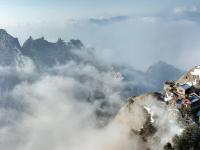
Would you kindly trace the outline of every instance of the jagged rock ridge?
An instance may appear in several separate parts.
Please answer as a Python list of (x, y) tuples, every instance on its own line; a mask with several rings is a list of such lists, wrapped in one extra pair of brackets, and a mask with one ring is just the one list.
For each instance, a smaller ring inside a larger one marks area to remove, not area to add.
[(17, 62), (15, 62), (17, 56), (20, 51), (21, 47), (17, 38), (15, 38), (8, 34), (5, 30), (1, 29), (0, 30), (0, 64), (4, 66), (9, 65), (13, 65)]
[(84, 48), (84, 46), (80, 40), (71, 40), (67, 43), (65, 43), (62, 39), (58, 39), (57, 43), (49, 42), (42, 37), (43, 38), (35, 39), (35, 40), (31, 37), (27, 40), (25, 42), (21, 47), (18, 40), (18, 39), (8, 34), (4, 29), (0, 29), (0, 52), (1, 50), (0, 57), (0, 64), (3, 65), (8, 65), (15, 64), (16, 59), (17, 55), (23, 55), (28, 57), (32, 59), (37, 66), (37, 67), (41, 67), (46, 66), (44, 67), (49, 67), (53, 66), (57, 64), (63, 64), (67, 61), (74, 59), (78, 60), (79, 59), (75, 54), (74, 56), (73, 50), (77, 49), (81, 50), (80, 49)]
[(49, 42), (43, 38), (33, 40), (31, 36), (23, 45), (21, 50), (23, 55), (27, 56), (33, 59), (37, 66), (39, 67), (43, 66), (47, 66), (50, 67), (55, 65), (56, 64), (63, 64), (72, 59), (79, 59), (71, 52), (72, 50), (73, 49), (80, 49), (84, 47), (80, 40), (71, 40), (70, 42), (66, 43), (61, 39), (57, 39), (59, 40), (55, 43)]
[[(68, 61), (72, 60), (79, 63), (80, 62), (89, 63), (100, 71), (100, 72), (105, 71), (110, 71), (113, 75), (113, 70), (101, 65), (101, 62), (95, 62), (92, 52), (91, 51), (90, 55), (87, 54), (87, 60), (82, 58), (77, 55), (77, 51), (79, 54), (79, 51), (83, 53), (83, 55), (88, 52), (80, 40), (71, 40), (67, 43), (61, 39), (54, 43), (48, 41), (44, 39), (44, 37), (38, 39), (34, 39), (31, 37), (28, 38), (21, 47), (19, 43), (17, 38), (15, 38), (8, 34), (5, 30), (1, 29), (0, 32), (0, 65), (6, 65), (15, 64), (17, 59), (18, 55), (22, 55), (32, 59), (37, 69), (44, 70), (47, 68), (52, 67), (59, 64), (64, 64)], [(146, 72), (142, 71), (136, 70), (129, 66), (115, 66), (115, 72), (113, 77), (123, 79), (123, 82), (126, 82), (127, 85), (123, 91), (121, 95), (130, 96), (130, 93), (134, 93), (134, 95), (138, 95), (146, 92), (153, 91), (159, 91), (162, 89), (163, 83), (165, 80), (178, 78), (183, 71), (177, 69), (170, 65), (163, 62), (158, 62), (150, 67)], [(93, 59), (92, 61), (88, 59)]]

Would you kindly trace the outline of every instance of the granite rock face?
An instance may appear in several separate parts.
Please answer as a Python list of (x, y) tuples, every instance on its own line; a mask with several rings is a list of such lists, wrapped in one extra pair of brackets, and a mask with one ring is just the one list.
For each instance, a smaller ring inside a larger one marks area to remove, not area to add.
[(8, 34), (5, 30), (1, 29), (0, 30), (0, 65), (4, 66), (13, 65), (16, 63), (17, 56), (20, 52), (21, 47), (17, 38), (15, 38)]

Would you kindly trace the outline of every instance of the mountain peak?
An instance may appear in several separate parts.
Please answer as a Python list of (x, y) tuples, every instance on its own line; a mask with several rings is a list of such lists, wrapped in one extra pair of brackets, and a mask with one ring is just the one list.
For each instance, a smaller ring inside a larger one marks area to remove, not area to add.
[[(178, 69), (172, 65), (169, 64), (162, 61), (160, 61), (154, 64), (149, 67), (146, 73), (147, 76), (149, 81), (158, 87), (160, 87), (160, 88), (164, 85), (162, 84), (164, 81), (171, 80), (176, 80), (184, 73), (183, 71)], [(161, 81), (163, 82), (157, 82), (157, 80)]]
[(84, 47), (83, 43), (79, 40), (75, 39), (71, 39), (73, 40), (70, 40), (70, 42), (68, 42), (69, 47), (73, 49), (79, 49), (84, 48)]
[(0, 29), (0, 36), (3, 35), (7, 34), (8, 36), (8, 34), (5, 29)]
[(43, 35), (42, 37), (37, 40), (39, 40), (44, 41), (45, 39)]
[(21, 47), (17, 38), (15, 38), (9, 34), (8, 34), (6, 30), (2, 29), (0, 29), (0, 49), (20, 49)]
[(0, 39), (11, 38), (15, 38), (13, 37), (7, 33), (7, 31), (3, 29), (0, 29)]
[(148, 70), (151, 70), (153, 68), (157, 68), (169, 66), (173, 66), (163, 61), (159, 61), (155, 63), (148, 68)]
[(59, 38), (56, 43), (57, 46), (61, 46), (62, 48), (62, 46), (66, 47), (66, 43), (63, 39)]
[(0, 65), (14, 65), (16, 63), (15, 60), (16, 57), (19, 51), (20, 49), (21, 51), (21, 47), (17, 38), (14, 37), (7, 33), (6, 30), (2, 29), (0, 29), (0, 54), (1, 52), (0, 61)]
[(28, 40), (32, 41), (33, 40), (32, 36), (29, 36)]
[(162, 70), (164, 72), (170, 72), (168, 71), (173, 72), (181, 72), (181, 71), (172, 65), (167, 63), (163, 61), (159, 61), (157, 62), (152, 65), (147, 69), (147, 73), (153, 73), (154, 71), (154, 73), (160, 70)]

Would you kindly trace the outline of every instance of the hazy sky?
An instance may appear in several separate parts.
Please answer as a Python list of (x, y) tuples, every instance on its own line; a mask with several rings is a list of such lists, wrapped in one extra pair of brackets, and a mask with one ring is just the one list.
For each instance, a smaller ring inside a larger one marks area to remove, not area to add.
[(165, 13), (174, 8), (175, 7), (186, 6), (190, 6), (199, 4), (198, 0), (167, 0), (169, 1), (153, 0), (149, 1), (145, 0), (9, 0), (3, 1), (5, 0), (0, 0), (0, 24), (3, 28), (3, 26), (13, 26), (29, 24), (35, 23), (48, 22), (61, 23), (69, 21), (69, 19), (79, 19), (85, 17), (95, 17), (109, 15), (157, 15), (160, 13)]
[(169, 0), (165, 1), (157, 0), (88, 0), (8, 0), (0, 0), (0, 28), (4, 28), (11, 34), (19, 38), (20, 42), (22, 43), (31, 35), (35, 38), (44, 36), (51, 41), (56, 41), (58, 37), (68, 40), (72, 38), (78, 38), (85, 43), (83, 44), (96, 48), (105, 61), (109, 61), (124, 62), (130, 64), (135, 67), (143, 69), (159, 60), (162, 60), (182, 68), (187, 69), (195, 65), (200, 64), (200, 58), (198, 60), (200, 44), (200, 0)]

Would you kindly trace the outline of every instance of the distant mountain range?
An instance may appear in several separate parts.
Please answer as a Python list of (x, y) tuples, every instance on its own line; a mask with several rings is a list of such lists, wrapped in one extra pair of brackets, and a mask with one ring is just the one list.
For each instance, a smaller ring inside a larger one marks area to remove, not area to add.
[[(59, 38), (56, 43), (45, 40), (45, 38), (34, 39), (30, 36), (21, 46), (18, 39), (9, 34), (4, 30), (0, 28), (0, 115), (0, 146), (2, 150), (20, 149), (27, 149), (27, 146), (38, 150), (38, 142), (41, 143), (41, 139), (51, 137), (53, 142), (59, 136), (57, 143), (60, 139), (64, 139), (64, 143), (66, 142), (65, 135), (71, 135), (72, 131), (76, 131), (78, 136), (84, 127), (88, 128), (92, 126), (105, 127), (116, 115), (121, 107), (126, 101), (129, 96), (136, 96), (148, 92), (161, 91), (163, 87), (163, 83), (167, 80), (176, 80), (185, 72), (164, 62), (158, 62), (152, 65), (145, 71), (137, 70), (130, 66), (123, 64), (114, 64), (103, 62), (96, 54), (95, 49), (85, 47), (81, 41), (72, 39), (68, 43)], [(137, 117), (149, 120), (148, 113), (143, 110), (135, 116), (133, 112), (139, 109), (135, 109), (132, 99), (122, 112), (122, 117), (119, 112), (116, 118), (122, 122), (131, 119), (136, 124), (141, 122), (132, 118)], [(159, 113), (163, 104), (158, 102), (158, 112), (161, 117), (161, 122), (166, 111)], [(168, 132), (167, 128), (166, 123), (159, 126), (162, 131)], [(154, 98), (157, 94), (151, 94), (146, 96)], [(59, 127), (64, 130), (57, 133)], [(71, 132), (63, 132), (65, 129), (70, 131)], [(81, 127), (77, 130), (76, 125)], [(91, 130), (85, 130), (84, 133), (88, 132)], [(49, 134), (49, 130), (51, 132), (56, 134)], [(42, 149), (47, 148), (42, 145)], [(152, 101), (154, 104), (158, 101)], [(48, 141), (46, 144), (50, 146)]]
[(99, 25), (106, 25), (112, 23), (120, 22), (125, 21), (129, 19), (129, 16), (112, 16), (114, 17), (102, 18), (90, 18), (89, 21), (91, 23)]
[[(88, 51), (80, 40), (71, 40), (68, 42), (63, 41), (65, 40), (59, 39), (56, 43), (46, 41), (43, 37), (38, 39), (34, 39), (30, 37), (26, 40), (22, 46), (19, 43), (18, 39), (8, 34), (4, 29), (0, 29), (0, 66), (6, 66), (15, 65), (17, 60), (19, 56), (25, 56), (31, 59), (34, 63), (37, 69), (43, 71), (47, 68), (50, 68), (56, 65), (63, 65), (69, 61), (73, 61), (77, 63), (88, 63), (93, 66), (100, 71), (105, 71), (112, 72), (109, 66), (104, 66), (99, 62), (94, 62), (95, 56), (93, 55), (89, 55), (90, 58), (84, 58), (80, 55), (77, 55), (81, 52), (86, 54)], [(146, 72), (137, 70), (129, 66), (114, 64), (114, 71), (120, 72), (123, 77), (123, 82), (125, 82), (127, 86), (125, 86), (126, 88), (122, 91), (122, 95), (130, 96), (134, 94), (137, 95), (150, 91), (157, 91), (161, 90), (163, 86), (163, 82), (170, 79), (176, 80), (185, 72), (179, 69), (178, 69), (173, 66), (161, 61), (152, 65), (148, 68)], [(91, 51), (88, 52), (92, 53)]]
[[(188, 71), (182, 74), (182, 72), (174, 67), (163, 62), (159, 62), (148, 68), (146, 72), (143, 79), (146, 78), (148, 83), (159, 87), (165, 78), (166, 79), (171, 81), (165, 82), (163, 92), (151, 92), (147, 93), (137, 96), (133, 96), (129, 97), (126, 104), (120, 109), (115, 118), (114, 123), (122, 125), (131, 132), (127, 135), (132, 135), (131, 141), (135, 141), (135, 136), (141, 136), (142, 141), (138, 145), (137, 149), (181, 150), (187, 150), (192, 149), (199, 150), (200, 148), (199, 142), (200, 136), (199, 120), (200, 104), (200, 99), (199, 95), (200, 87), (200, 67), (199, 65), (192, 68)], [(183, 75), (177, 79), (178, 74)], [(172, 76), (171, 80), (168, 78)]]
[(17, 54), (18, 55), (23, 55), (29, 57), (34, 61), (37, 66), (37, 67), (41, 67), (46, 66), (51, 67), (55, 65), (56, 64), (62, 64), (72, 59), (79, 59), (72, 53), (72, 49), (81, 49), (84, 47), (80, 40), (72, 40), (67, 43), (66, 43), (61, 39), (57, 39), (59, 40), (55, 43), (49, 42), (42, 37), (43, 38), (35, 39), (35, 40), (31, 37), (27, 40), (25, 42), (22, 46), (19, 43), (18, 39), (13, 37), (7, 33), (4, 29), (0, 29), (0, 53), (1, 51), (0, 58), (0, 64), (4, 66), (8, 65), (12, 65), (15, 64)]
[(176, 80), (185, 72), (173, 66), (162, 61), (160, 61), (150, 66), (147, 70), (148, 71), (142, 71), (136, 70), (132, 68), (129, 66), (120, 66), (116, 67), (122, 74), (124, 77), (124, 81), (130, 83), (128, 84), (132, 84), (127, 88), (131, 91), (135, 91), (135, 94), (138, 95), (145, 92), (156, 91), (161, 91), (163, 87), (163, 83), (168, 80)]

